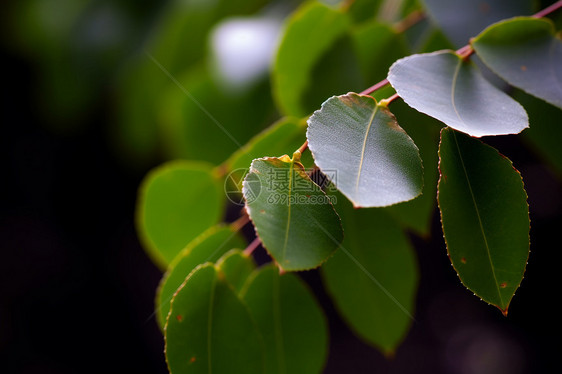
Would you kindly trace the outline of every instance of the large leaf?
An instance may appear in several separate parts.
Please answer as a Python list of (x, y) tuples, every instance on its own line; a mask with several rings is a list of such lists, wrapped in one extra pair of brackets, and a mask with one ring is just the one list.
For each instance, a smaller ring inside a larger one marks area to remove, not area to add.
[(547, 19), (537, 19), (529, 17), (519, 17), (492, 25), (470, 42), (478, 55), (493, 71), (512, 85), (517, 87), (558, 107), (562, 108), (562, 40), (557, 36), (553, 22)]
[(413, 199), (421, 193), (423, 181), (423, 171), (418, 149), (406, 133), (400, 128), (391, 112), (384, 106), (377, 103), (372, 97), (350, 94), (330, 98), (310, 117), (307, 134), (310, 149), (317, 164), (325, 174), (332, 176), (332, 182), (358, 207), (386, 206)]
[(408, 105), (443, 122), (450, 127), (476, 137), (491, 135), (516, 134), (528, 127), (528, 117), (522, 106), (506, 94), (487, 81), (471, 64), (452, 51), (440, 51), (433, 53), (414, 55), (399, 60), (391, 66), (388, 78), (391, 84)]
[(312, 69), (318, 60), (329, 47), (345, 33), (350, 23), (346, 14), (318, 2), (308, 2), (295, 12), (289, 20), (276, 57), (272, 79), (274, 94), (279, 107), (284, 114), (302, 117), (308, 113), (302, 106), (303, 93), (308, 87), (310, 74)]
[(241, 248), (245, 247), (245, 242), (241, 236), (237, 233), (236, 229), (230, 226), (214, 226), (204, 232), (188, 244), (174, 259), (170, 264), (160, 283), (156, 294), (155, 305), (157, 320), (161, 328), (163, 328), (170, 308), (170, 302), (175, 292), (192, 270), (201, 264), (208, 262), (215, 262), (224, 254), (233, 248)]
[(456, 47), (464, 46), (472, 36), (476, 35), (482, 30), (489, 25), (500, 20), (516, 16), (531, 14), (533, 10), (533, 0), (488, 0), (484, 1), (466, 0), (423, 0), (426, 9), (433, 20), (440, 26)]
[(521, 176), (508, 159), (500, 154), (493, 148), (478, 140), (445, 128), (441, 135), (441, 141), (439, 150), (441, 175), (438, 188), (438, 200), (445, 239), (450, 259), (463, 284), (485, 301), (498, 307), (506, 315), (509, 304), (522, 279), (529, 253), (529, 214), (526, 194)]
[(165, 352), (169, 369), (172, 374), (230, 374), (234, 373), (263, 374), (263, 344), (258, 331), (246, 307), (227, 283), (222, 273), (211, 264), (204, 264), (193, 271), (174, 296), (165, 331)]
[(137, 228), (145, 248), (151, 257), (163, 269), (189, 242), (206, 229), (215, 224), (222, 218), (223, 210), (224, 192), (217, 176), (210, 172), (211, 166), (207, 164), (182, 161), (173, 161), (162, 165), (151, 171), (145, 178), (140, 187), (137, 205)]
[(342, 217), (346, 236), (340, 249), (322, 268), (322, 273), (327, 289), (341, 314), (356, 334), (388, 355), (392, 354), (398, 345), (405, 337), (413, 319), (418, 279), (417, 263), (414, 251), (405, 234), (389, 215), (379, 209), (355, 209), (343, 198), (336, 206), (338, 212)]
[(333, 207), (328, 196), (310, 179), (302, 165), (295, 158), (291, 159), (286, 155), (279, 158), (261, 158), (253, 161), (250, 170), (243, 183), (243, 193), (246, 200), (246, 209), (264, 246), (283, 269), (290, 271), (314, 268), (320, 265), (336, 250), (343, 237), (340, 220)]
[(249, 279), (241, 296), (248, 307), (264, 340), (265, 354), (265, 373), (278, 374), (312, 374), (321, 372), (327, 355), (327, 325), (325, 316), (312, 294), (298, 277), (290, 273), (279, 275), (278, 269), (272, 265), (268, 265), (255, 272)]

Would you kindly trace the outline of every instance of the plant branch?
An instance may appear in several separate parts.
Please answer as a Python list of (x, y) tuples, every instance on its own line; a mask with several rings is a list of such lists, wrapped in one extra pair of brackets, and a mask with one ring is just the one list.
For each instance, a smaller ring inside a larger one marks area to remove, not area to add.
[(535, 18), (541, 18), (552, 13), (561, 8), (562, 8), (562, 0), (560, 0), (555, 3), (544, 9), (538, 12), (531, 17)]

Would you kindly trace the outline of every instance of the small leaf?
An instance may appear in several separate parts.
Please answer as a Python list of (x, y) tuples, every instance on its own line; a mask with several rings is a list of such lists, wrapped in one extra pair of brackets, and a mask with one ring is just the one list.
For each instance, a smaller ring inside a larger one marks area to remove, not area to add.
[(423, 170), (418, 148), (397, 123), (395, 118), (387, 108), (377, 103), (372, 97), (349, 93), (349, 94), (330, 98), (308, 119), (309, 127), (307, 133), (309, 147), (317, 164), (324, 173), (332, 177), (332, 181), (340, 191), (350, 199), (356, 207), (365, 207), (386, 206), (413, 199), (421, 193), (423, 182)]
[(336, 207), (342, 219), (346, 236), (340, 249), (322, 268), (322, 275), (328, 291), (341, 314), (356, 334), (382, 351), (385, 355), (390, 355), (405, 337), (412, 323), (419, 275), (415, 253), (405, 234), (389, 215), (379, 209), (355, 209), (346, 201), (339, 201)]
[(280, 109), (285, 114), (301, 117), (307, 114), (302, 102), (304, 92), (308, 87), (310, 74), (316, 62), (329, 47), (344, 34), (349, 26), (350, 22), (346, 14), (318, 2), (309, 2), (300, 7), (290, 18), (287, 25), (276, 57), (272, 79), (274, 95)]
[(255, 269), (255, 263), (252, 257), (244, 253), (244, 251), (237, 249), (233, 249), (223, 255), (216, 263), (217, 268), (221, 270), (225, 276), (226, 280), (233, 288), (236, 292), (240, 293), (247, 279)]
[(295, 158), (291, 159), (286, 155), (280, 158), (261, 158), (253, 161), (250, 170), (243, 183), (243, 193), (246, 200), (246, 209), (265, 248), (284, 270), (291, 271), (315, 268), (327, 259), (337, 248), (343, 237), (340, 221), (327, 195), (310, 179), (302, 165)]
[(245, 247), (245, 242), (235, 229), (229, 226), (214, 226), (204, 232), (192, 241), (182, 250), (170, 264), (159, 285), (157, 290), (155, 304), (157, 319), (161, 328), (163, 328), (170, 308), (170, 301), (180, 285), (191, 272), (195, 268), (199, 265), (208, 262), (216, 262), (224, 254), (233, 248)]
[(506, 94), (487, 81), (471, 64), (452, 51), (440, 51), (432, 53), (413, 55), (399, 60), (391, 66), (388, 78), (391, 84), (408, 105), (443, 122), (448, 126), (475, 137), (491, 135), (516, 134), (528, 127), (528, 117), (522, 106)]
[(438, 201), (446, 244), (450, 259), (464, 285), (485, 301), (497, 306), (505, 315), (512, 298), (522, 279), (529, 253), (529, 213), (526, 194), (521, 176), (508, 159), (500, 154), (493, 148), (477, 140), (449, 129), (443, 129), (441, 136), (441, 141), (439, 150), (441, 175), (438, 187)]
[(477, 34), (486, 27), (491, 24), (500, 20), (520, 15), (530, 14), (533, 10), (533, 1), (529, 0), (491, 0), (481, 1), (459, 0), (423, 0), (425, 7), (429, 14), (431, 19), (437, 23), (457, 48), (463, 46), (468, 42), (469, 38)]
[(556, 36), (556, 32), (553, 22), (547, 19), (539, 19), (528, 17), (520, 17), (497, 23), (487, 28), (471, 42), (475, 51), (485, 64), (510, 84), (519, 88), (562, 109), (562, 40)]
[(211, 264), (204, 264), (195, 269), (179, 288), (173, 299), (165, 330), (165, 352), (169, 370), (173, 374), (230, 374), (234, 373), (263, 374), (263, 344), (258, 331), (246, 307), (227, 283), (222, 273)]
[(266, 373), (312, 374), (321, 372), (327, 355), (327, 324), (326, 319), (320, 307), (309, 290), (297, 276), (289, 273), (280, 276), (278, 270), (274, 266), (268, 265), (255, 272), (245, 286), (241, 297), (248, 307), (264, 340)]
[(152, 170), (145, 178), (140, 186), (137, 207), (137, 229), (141, 238), (143, 245), (155, 263), (163, 269), (193, 239), (206, 229), (215, 224), (222, 218), (223, 210), (224, 193), (217, 177), (210, 172), (212, 166), (208, 164), (182, 161), (173, 161), (162, 165)]

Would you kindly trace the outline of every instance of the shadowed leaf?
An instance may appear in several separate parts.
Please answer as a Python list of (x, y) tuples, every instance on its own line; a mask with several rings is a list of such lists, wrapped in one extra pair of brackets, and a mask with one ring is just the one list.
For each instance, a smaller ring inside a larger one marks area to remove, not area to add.
[(335, 251), (342, 239), (343, 235), (340, 221), (327, 195), (309, 178), (301, 163), (286, 156), (279, 158), (261, 158), (253, 161), (250, 170), (243, 183), (243, 193), (246, 200), (246, 209), (264, 246), (282, 268), (289, 271), (310, 269), (318, 266), (323, 262)]
[(517, 87), (562, 109), (562, 41), (556, 34), (553, 22), (547, 19), (537, 19), (529, 17), (519, 17), (514, 19), (503, 21), (489, 27), (472, 41), (472, 46), (478, 55), (493, 71), (512, 85)]
[(529, 253), (529, 213), (526, 194), (521, 176), (509, 160), (494, 149), (478, 140), (456, 132), (451, 129), (443, 129), (441, 136), (441, 141), (439, 150), (441, 175), (438, 187), (438, 200), (445, 239), (450, 259), (463, 284), (485, 301), (496, 306), (506, 314), (510, 302), (522, 279)]

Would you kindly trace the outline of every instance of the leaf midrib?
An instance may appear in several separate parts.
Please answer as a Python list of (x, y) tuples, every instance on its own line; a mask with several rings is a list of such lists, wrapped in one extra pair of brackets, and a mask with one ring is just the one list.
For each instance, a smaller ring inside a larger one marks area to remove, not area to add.
[(469, 127), (461, 116), (457, 108), (456, 103), (455, 95), (457, 84), (457, 80), (460, 73), (460, 69), (462, 65), (463, 61), (459, 58), (459, 60), (456, 67), (455, 66), (455, 71), (453, 75), (453, 78), (451, 88), (451, 103), (454, 111), (457, 117), (462, 123), (465, 127)]
[(484, 242), (490, 266), (495, 283), (497, 292), (503, 309), (504, 303), (499, 287), (498, 281), (495, 272), (495, 270), (491, 256), (489, 245), (487, 239), (478, 207), (474, 194), (467, 171), (465, 165), (459, 145), (457, 139), (456, 135), (453, 131), (453, 136), (463, 170), (467, 183), (471, 197), (476, 213), (478, 220), (479, 225)]
[(371, 116), (364, 136), (361, 154), (355, 186), (355, 192), (357, 196), (358, 194), (359, 184), (363, 165), (368, 136), (370, 132), (370, 130), (374, 121), (375, 116), (378, 110), (378, 105), (375, 105), (375, 107)]
[(286, 252), (288, 243), (289, 235), (291, 220), (291, 204), (292, 190), (293, 168), (295, 162), (291, 161), (289, 169), (288, 195), (287, 204), (288, 206), (287, 221), (284, 240), (284, 244), (282, 250), (282, 254), (281, 256), (283, 264), (286, 259)]

